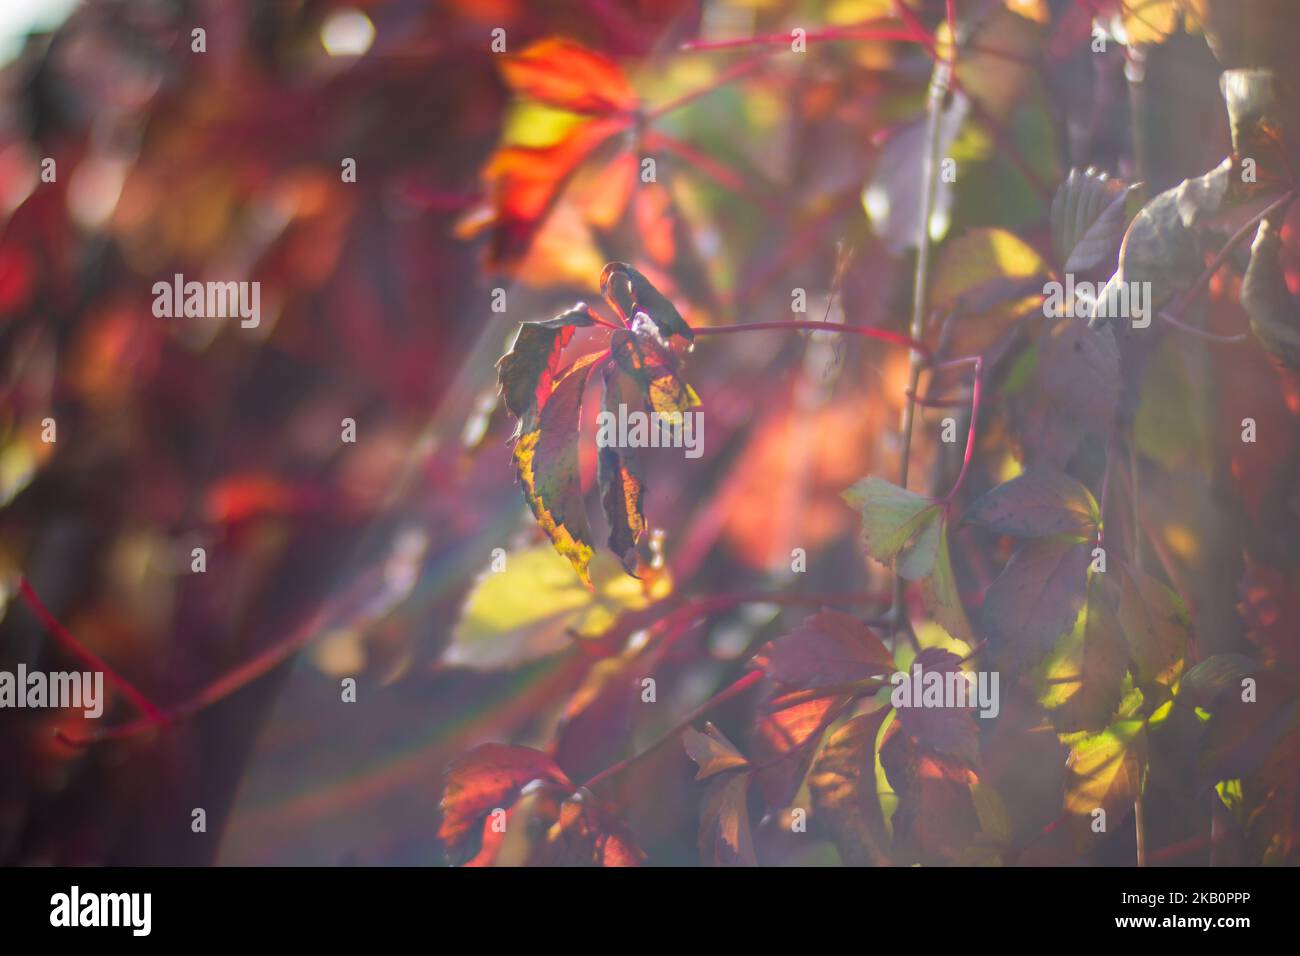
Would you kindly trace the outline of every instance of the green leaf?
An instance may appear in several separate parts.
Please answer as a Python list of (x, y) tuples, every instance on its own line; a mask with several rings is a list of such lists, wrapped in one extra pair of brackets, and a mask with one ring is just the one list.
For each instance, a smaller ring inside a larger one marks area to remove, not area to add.
[(544, 545), (506, 555), (506, 571), (484, 573), (471, 591), (442, 659), (446, 665), (482, 669), (511, 667), (554, 654), (572, 645), (574, 638), (602, 634), (620, 612), (638, 610), (666, 595), (672, 588), (667, 578), (659, 579), (648, 596), (641, 582), (624, 574), (614, 561), (601, 553), (591, 564), (594, 592), (586, 587), (568, 562)]
[(1091, 536), (1095, 534), (1100, 517), (1097, 503), (1087, 488), (1066, 473), (1050, 468), (1034, 468), (991, 490), (972, 505), (964, 516), (964, 520), (987, 528), (1001, 534), (1029, 538), (1060, 534)]
[(1258, 662), (1242, 654), (1228, 653), (1213, 655), (1198, 663), (1186, 672), (1180, 686), (1180, 696), (1186, 696), (1195, 706), (1210, 707), (1219, 694), (1230, 687), (1236, 689), (1240, 688), (1242, 678), (1256, 673), (1259, 669)]
[(930, 574), (920, 580), (920, 593), (924, 606), (933, 619), (945, 629), (950, 636), (971, 645), (975, 644), (975, 638), (966, 615), (957, 587), (951, 564), (946, 519), (936, 522), (939, 528), (939, 541), (934, 567)]
[(870, 556), (881, 561), (892, 561), (899, 553), (938, 512), (938, 506), (928, 498), (912, 492), (877, 477), (871, 476), (857, 482), (843, 493), (843, 498), (862, 514), (861, 530), (864, 546)]
[(1061, 739), (1072, 747), (1067, 763), (1064, 808), (1071, 818), (1079, 846), (1085, 846), (1088, 839), (1097, 837), (1091, 830), (1096, 809), (1105, 809), (1107, 832), (1115, 832), (1132, 810), (1135, 799), (1142, 790), (1147, 761), (1147, 735), (1145, 721), (1138, 715), (1143, 701), (1142, 691), (1134, 689), (1123, 700), (1115, 720), (1100, 732), (1069, 735)]
[(1094, 573), (1089, 576), (1086, 601), (1070, 633), (1059, 642), (1037, 673), (1039, 700), (1058, 732), (1100, 731), (1108, 725), (1122, 698), (1128, 667), (1128, 652), (1118, 621), (1119, 587), (1107, 574)]
[(942, 310), (953, 308), (959, 301), (974, 295), (993, 283), (1008, 280), (1025, 280), (1049, 274), (1049, 267), (1033, 248), (1009, 231), (997, 228), (973, 229), (947, 244), (939, 260), (936, 279), (931, 294), (931, 308)]

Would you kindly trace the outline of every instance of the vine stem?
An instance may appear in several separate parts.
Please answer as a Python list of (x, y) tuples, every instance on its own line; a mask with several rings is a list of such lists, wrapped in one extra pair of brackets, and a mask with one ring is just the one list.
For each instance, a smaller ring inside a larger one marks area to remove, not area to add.
[(147, 724), (158, 724), (166, 719), (162, 710), (132, 684), (113, 669), (101, 658), (80, 642), (59, 622), (38, 597), (25, 577), (19, 580), (19, 593), (32, 612), (61, 647), (87, 667), (103, 673), (108, 681), (119, 689), (122, 693), (144, 717)]
[(761, 670), (752, 670), (693, 710), (643, 750), (602, 770), (583, 784), (584, 788), (591, 789), (635, 763), (673, 739), (711, 709), (745, 692), (765, 678), (766, 674)]
[(848, 333), (887, 342), (909, 348), (927, 364), (933, 357), (932, 351), (915, 334), (911, 337), (871, 326), (859, 326), (815, 320), (790, 320), (729, 325), (725, 326), (699, 327), (693, 329), (694, 335), (714, 335), (764, 330), (787, 329)]
[[(939, 153), (941, 144), (939, 130), (943, 103), (952, 78), (952, 63), (950, 59), (936, 59), (927, 95), (925, 143), (922, 170), (922, 195), (917, 237), (917, 254), (913, 290), (913, 306), (910, 327), (910, 339), (919, 343), (924, 333), (930, 252), (929, 229), (937, 188), (936, 173), (940, 163)], [(913, 348), (910, 358), (909, 384), (900, 431), (899, 486), (906, 489), (909, 469), (911, 440), (916, 407), (916, 395), (922, 370), (929, 362), (925, 352)], [(896, 631), (901, 628), (903, 617), (903, 579), (895, 574), (890, 615), (894, 621)], [(956, 37), (951, 37), (950, 50), (956, 47)], [(912, 642), (916, 644), (915, 636), (911, 635)]]
[[(803, 39), (808, 42), (827, 42), (848, 40), (889, 41), (915, 43), (929, 47), (930, 36), (923, 30), (909, 29), (903, 30), (883, 28), (873, 28), (865, 25), (874, 21), (864, 21), (864, 24), (806, 32)], [(761, 46), (786, 46), (793, 40), (791, 33), (777, 33), (728, 40), (712, 41), (697, 40), (684, 42), (679, 49), (685, 52), (713, 51)]]
[(955, 367), (970, 364), (973, 369), (970, 405), (970, 418), (967, 439), (960, 471), (951, 489), (940, 501), (946, 507), (950, 504), (962, 486), (967, 475), (973, 456), (981, 399), (983, 357), (979, 355), (953, 360), (934, 367), (936, 369)]
[[(1233, 252), (1260, 222), (1295, 199), (1296, 191), (1293, 187), (1247, 220), (1231, 236), (1189, 289), (1178, 297), (1172, 308), (1158, 313), (1163, 320), (1181, 329), (1212, 338), (1222, 338), (1184, 324), (1179, 320), (1191, 304), (1208, 286), (1211, 280)], [(1245, 336), (1225, 337), (1229, 341), (1234, 341)]]

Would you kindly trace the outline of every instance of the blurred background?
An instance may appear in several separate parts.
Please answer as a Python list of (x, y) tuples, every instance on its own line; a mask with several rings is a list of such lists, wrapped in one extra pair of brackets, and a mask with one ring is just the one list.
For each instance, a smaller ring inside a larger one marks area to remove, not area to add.
[[(681, 43), (851, 25), (890, 13), (891, 3), (718, 0), (211, 0), (5, 0), (0, 22), (0, 666), (72, 666), (18, 592), (22, 578), (74, 637), (179, 721), (89, 743), (67, 740), (134, 720), (120, 692), (96, 726), (71, 712), (0, 712), (0, 862), (11, 864), (442, 864), (436, 810), (448, 761), (486, 739), (546, 746), (591, 666), (578, 641), (655, 597), (598, 558), (596, 597), (586, 595), (531, 521), (515, 481), (493, 365), (522, 321), (545, 318), (597, 292), (605, 261), (635, 262), (696, 326), (789, 318), (792, 289), (806, 290), (809, 318), (906, 328), (919, 194), (920, 125), (931, 60), (914, 43), (827, 43), (805, 59), (744, 49), (681, 52)], [(887, 593), (890, 576), (864, 562), (841, 490), (866, 473), (895, 474), (907, 354), (871, 343), (775, 334), (702, 340), (689, 367), (709, 414), (704, 458), (652, 457), (647, 505), (666, 587), (691, 596), (781, 589), (791, 584), (791, 549), (806, 549), (811, 591)], [(1202, 37), (1181, 32), (1149, 50), (1144, 97), (1130, 97), (1122, 42), (1100, 57), (1087, 48), (1099, 4), (1007, 2), (960, 4), (1013, 54), (971, 54), (966, 97), (945, 113), (945, 135), (962, 171), (958, 188), (942, 188), (932, 237), (992, 222), (1044, 245), (1051, 192), (1071, 166), (1097, 165), (1160, 190), (1219, 162), (1229, 141), (1215, 61)], [(709, 695), (758, 643), (805, 612), (754, 602), (726, 609), (693, 629), (658, 666), (666, 717), (605, 714), (592, 738), (562, 744), (578, 777), (612, 763)], [(511, 54), (554, 34), (574, 39), (616, 65), (648, 113), (606, 141), (586, 139), (594, 120), (532, 102), (508, 88), (490, 43), (500, 28)], [(681, 748), (668, 748), (627, 781), (657, 796), (627, 820), (655, 863), (695, 863), (698, 791)], [(1016, 744), (1014, 705), (996, 771), (1022, 837), (1052, 823), (1061, 752), (1054, 739)], [(154, 316), (152, 285), (174, 275), (261, 283), (262, 322)], [(1175, 471), (1202, 462), (1207, 480), (1152, 520), (1180, 524), (1185, 542), (1224, 533), (1203, 452), (1208, 436), (1180, 434), (1161, 464)], [(1235, 573), (1192, 545), (1182, 555), (1222, 649), (1242, 644)], [(1206, 352), (1195, 343), (1171, 360), (1164, 408), (1197, 408)], [(958, 332), (953, 355), (997, 348), (1017, 316), (1008, 312)], [(1175, 803), (1153, 826), (1152, 845), (1177, 841), (1200, 819)], [(828, 846), (786, 847), (775, 836), (770, 856), (794, 863), (834, 861)], [(913, 475), (951, 474), (953, 459), (918, 440)], [(979, 556), (960, 559), (962, 584), (977, 596), (996, 569)], [(657, 159), (659, 187), (629, 194), (639, 155)], [(494, 548), (508, 553), (512, 578), (484, 591)], [(931, 29), (943, 21), (943, 1), (907, 5)], [(1262, 381), (1263, 365), (1237, 369), (1239, 383)], [(339, 699), (345, 677), (357, 679), (357, 703)], [(356, 420), (356, 443), (340, 442), (342, 419)], [(193, 808), (206, 810), (206, 833), (191, 831)], [(206, 571), (192, 573), (193, 548), (205, 549)], [(57, 441), (41, 440), (46, 417), (56, 420)]]

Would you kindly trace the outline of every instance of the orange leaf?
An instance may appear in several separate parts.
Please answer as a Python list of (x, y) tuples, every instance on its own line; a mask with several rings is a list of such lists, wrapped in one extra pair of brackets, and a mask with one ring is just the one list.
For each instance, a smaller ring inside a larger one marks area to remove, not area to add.
[(549, 38), (534, 43), (518, 55), (505, 58), (502, 68), (506, 81), (515, 91), (553, 107), (584, 114), (601, 115), (634, 109), (638, 103), (636, 95), (616, 63), (570, 39)]

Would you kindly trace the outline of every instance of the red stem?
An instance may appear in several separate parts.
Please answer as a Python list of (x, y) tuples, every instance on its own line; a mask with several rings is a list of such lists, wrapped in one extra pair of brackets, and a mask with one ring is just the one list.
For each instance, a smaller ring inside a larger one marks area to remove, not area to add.
[(128, 681), (114, 670), (101, 658), (83, 645), (70, 633), (63, 626), (43, 604), (26, 579), (22, 578), (19, 583), (19, 592), (29, 608), (60, 646), (90, 669), (102, 672), (111, 684), (115, 685), (140, 713), (148, 718), (147, 723), (156, 724), (165, 720), (162, 711)]
[[(809, 42), (830, 42), (848, 40), (869, 40), (918, 43), (927, 46), (931, 45), (928, 34), (914, 30), (880, 29), (857, 27), (839, 27), (806, 33), (804, 39)], [(688, 41), (681, 46), (682, 51), (710, 51), (758, 46), (778, 46), (789, 45), (793, 38), (789, 32), (718, 41)]]
[(1177, 321), (1195, 299), (1208, 285), (1211, 280), (1235, 249), (1261, 221), (1288, 204), (1295, 198), (1297, 192), (1293, 189), (1285, 193), (1249, 219), (1230, 237), (1215, 257), (1190, 288), (1177, 298), (1173, 307), (1167, 312), (1159, 313), (1162, 319), (1177, 327), (1187, 330), (1192, 328)]
[(763, 679), (767, 675), (761, 670), (753, 670), (748, 673), (703, 703), (642, 751), (616, 763), (598, 773), (583, 784), (584, 788), (591, 789), (640, 760), (674, 738), (711, 709), (743, 693)]
[(982, 373), (982, 355), (957, 359), (934, 366), (934, 370), (956, 367), (969, 364), (973, 367), (973, 375), (971, 397), (971, 409), (968, 435), (961, 468), (958, 476), (952, 488), (940, 501), (945, 505), (949, 504), (961, 488), (969, 469), (973, 456), (981, 397)]
[(719, 89), (723, 86), (747, 75), (753, 72), (765, 61), (766, 55), (761, 54), (742, 61), (726, 69), (711, 83), (698, 89), (691, 91), (665, 103), (653, 108), (645, 113), (646, 118), (652, 120), (674, 111), (694, 101)]

